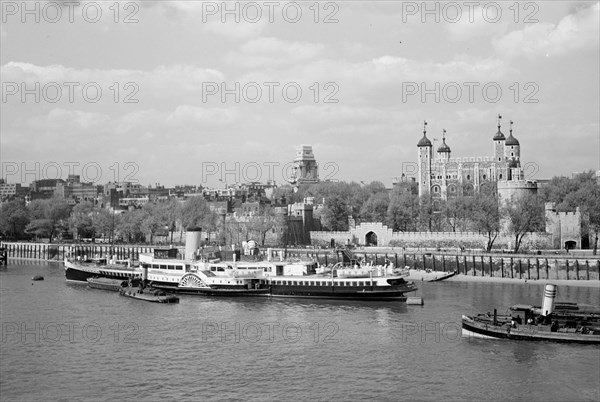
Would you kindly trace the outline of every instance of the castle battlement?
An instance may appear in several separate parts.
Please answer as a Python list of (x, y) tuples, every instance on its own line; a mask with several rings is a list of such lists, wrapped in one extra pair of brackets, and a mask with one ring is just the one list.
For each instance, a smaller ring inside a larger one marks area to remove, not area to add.
[(443, 163), (465, 163), (472, 162), (470, 163), (479, 162), (496, 162), (494, 158), (492, 157), (487, 156), (484, 156), (480, 157), (459, 157), (449, 158), (448, 161)]

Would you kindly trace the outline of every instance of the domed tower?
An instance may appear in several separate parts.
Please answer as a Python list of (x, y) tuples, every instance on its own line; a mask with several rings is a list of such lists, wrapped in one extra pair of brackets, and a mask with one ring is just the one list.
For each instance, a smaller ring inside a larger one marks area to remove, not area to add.
[(520, 166), (520, 144), (518, 140), (514, 137), (512, 133), (513, 131), (512, 126), (514, 121), (510, 121), (510, 134), (508, 138), (506, 138), (504, 150), (505, 161), (512, 161), (512, 160), (516, 161), (518, 166)]
[(498, 118), (498, 130), (493, 138), (494, 146), (494, 162), (500, 162), (504, 161), (505, 141), (506, 140), (504, 135), (501, 131), (501, 126), (500, 122), (502, 117), (499, 113)]
[(431, 178), (432, 148), (432, 143), (426, 136), (426, 128), (427, 122), (424, 122), (423, 137), (419, 141), (417, 145), (418, 149), (418, 159), (419, 167), (418, 165), (419, 183), (419, 196), (428, 193), (431, 185)]
[(445, 142), (445, 137), (446, 131), (447, 130), (443, 129), (443, 141), (439, 148), (437, 150), (437, 157), (440, 161), (447, 162), (449, 161), (451, 153), (451, 151), (449, 147)]

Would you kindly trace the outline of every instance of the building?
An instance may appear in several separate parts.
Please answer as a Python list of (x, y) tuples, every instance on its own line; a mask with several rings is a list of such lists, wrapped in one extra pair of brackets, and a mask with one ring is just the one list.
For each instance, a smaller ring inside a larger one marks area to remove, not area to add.
[(555, 249), (582, 249), (581, 216), (580, 209), (576, 208), (575, 212), (557, 212), (555, 203), (549, 202), (545, 204), (546, 228), (546, 232), (552, 234), (552, 247)]
[(308, 145), (301, 145), (296, 148), (296, 156), (294, 160), (294, 171), (289, 181), (291, 184), (298, 185), (306, 183), (315, 183), (319, 182), (318, 165), (313, 153), (312, 146)]
[(57, 183), (54, 191), (54, 195), (75, 203), (84, 201), (97, 202), (98, 192), (97, 186), (92, 183), (80, 183), (80, 175), (69, 175), (66, 182), (62, 182)]
[(30, 200), (41, 199), (49, 199), (54, 197), (56, 188), (58, 184), (63, 184), (66, 182), (62, 179), (44, 179), (40, 180), (36, 180), (31, 182), (29, 187), (30, 191)]
[(0, 179), (0, 200), (6, 200), (12, 198), (19, 197), (23, 197), (27, 194), (29, 189), (26, 187), (22, 187), (20, 183), (6, 183), (4, 179)]
[(472, 196), (479, 192), (492, 191), (496, 185), (499, 195), (509, 199), (514, 194), (519, 194), (537, 189), (535, 182), (525, 180), (520, 158), (520, 143), (513, 135), (513, 124), (511, 120), (509, 136), (505, 137), (501, 130), (501, 116), (498, 116), (497, 132), (492, 139), (492, 155), (486, 156), (452, 158), (450, 146), (446, 143), (446, 129), (443, 130), (442, 144), (438, 148), (434, 155), (432, 142), (427, 138), (427, 122), (424, 123), (423, 136), (417, 144), (418, 154), (418, 184), (419, 196), (430, 194), (433, 198), (444, 199), (459, 196)]

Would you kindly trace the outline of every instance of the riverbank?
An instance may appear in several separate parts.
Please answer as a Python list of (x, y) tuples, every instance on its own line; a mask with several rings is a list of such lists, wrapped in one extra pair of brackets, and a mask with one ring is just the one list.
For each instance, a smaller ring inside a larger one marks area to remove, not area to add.
[(523, 284), (544, 285), (547, 283), (551, 283), (560, 286), (566, 286), (587, 287), (600, 289), (600, 280), (583, 280), (581, 279), (577, 280), (555, 279), (529, 279), (507, 278), (495, 277), (475, 276), (459, 274), (445, 280), (443, 281), (466, 282), (474, 282), (497, 283), (508, 283)]

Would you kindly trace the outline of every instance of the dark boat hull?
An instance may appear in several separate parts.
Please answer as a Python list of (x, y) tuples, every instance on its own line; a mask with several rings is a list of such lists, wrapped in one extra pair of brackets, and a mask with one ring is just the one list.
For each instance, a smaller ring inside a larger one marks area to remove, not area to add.
[(495, 325), (476, 321), (471, 317), (463, 316), (462, 323), (463, 336), (476, 338), (499, 339), (505, 339), (525, 341), (541, 341), (565, 343), (594, 344), (600, 344), (600, 335), (591, 333), (589, 334), (584, 334), (572, 332), (552, 332), (547, 329), (537, 325), (518, 325), (516, 328), (512, 328), (508, 325)]
[(87, 281), (89, 287), (95, 289), (105, 290), (110, 291), (120, 291), (121, 288), (124, 281), (120, 279), (96, 278), (89, 278)]
[(356, 290), (355, 289), (343, 290), (323, 290), (323, 287), (278, 286), (264, 287), (252, 289), (248, 289), (244, 287), (236, 288), (206, 288), (178, 287), (168, 284), (153, 282), (152, 286), (172, 293), (209, 296), (234, 297), (242, 297), (265, 296), (287, 298), (339, 299), (344, 300), (385, 301), (406, 301), (405, 293), (414, 291), (414, 288), (406, 289)]
[(153, 287), (173, 293), (191, 295), (210, 296), (233, 297), (242, 297), (265, 296), (269, 295), (269, 289), (253, 289), (241, 288), (237, 289), (233, 288), (205, 288), (183, 287), (178, 287), (154, 283)]
[(138, 300), (156, 303), (161, 303), (168, 304), (179, 303), (179, 297), (172, 295), (163, 293), (162, 295), (158, 295), (159, 290), (149, 289), (145, 289), (141, 291), (137, 288), (128, 287), (126, 288), (122, 288), (119, 292), (120, 295), (126, 297)]
[(125, 280), (133, 276), (139, 276), (142, 274), (134, 269), (128, 269), (124, 267), (99, 265), (93, 264), (80, 264), (68, 261), (65, 261), (65, 276), (67, 281), (72, 282), (76, 282), (87, 283), (88, 279), (96, 277)]

